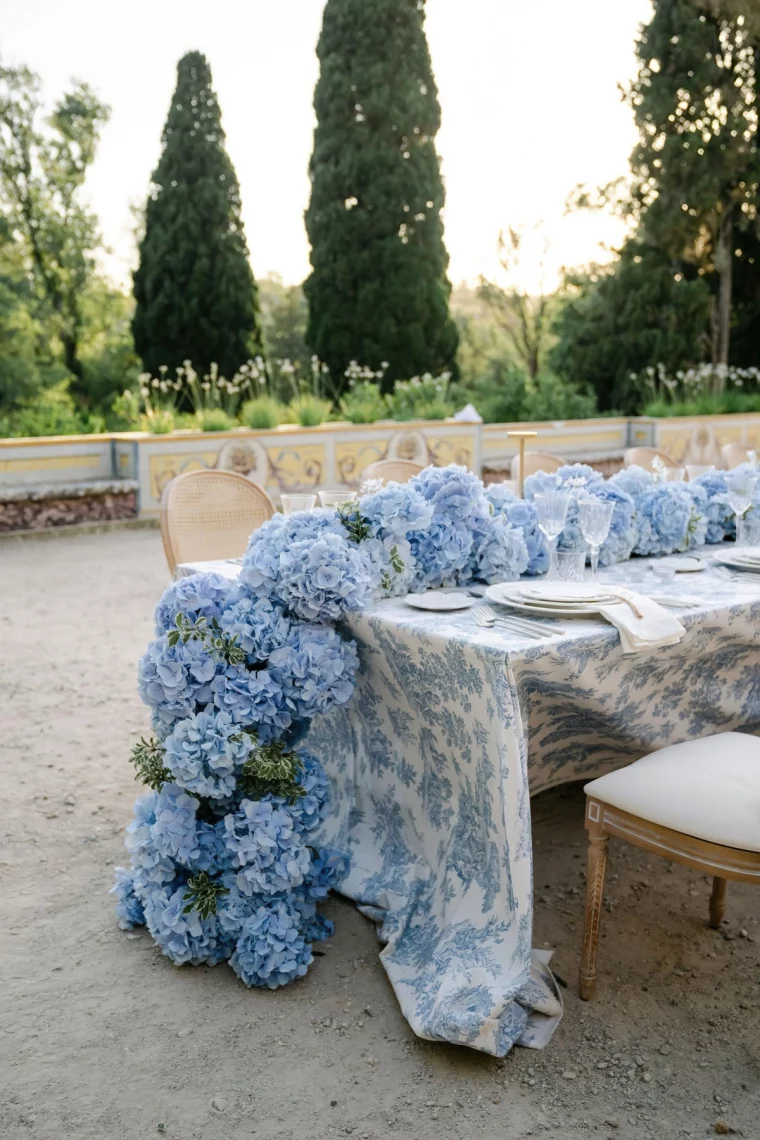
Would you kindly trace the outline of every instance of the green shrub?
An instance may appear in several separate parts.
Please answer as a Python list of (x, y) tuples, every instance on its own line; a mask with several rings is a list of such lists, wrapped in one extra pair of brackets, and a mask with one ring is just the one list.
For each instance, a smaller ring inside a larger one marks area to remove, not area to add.
[(594, 395), (580, 391), (572, 384), (563, 380), (554, 373), (547, 372), (535, 377), (532, 387), (527, 388), (524, 404), (523, 420), (566, 420), (592, 418), (598, 415), (596, 399)]
[(330, 401), (311, 394), (304, 394), (291, 401), (287, 408), (288, 422), (297, 423), (304, 427), (315, 427), (324, 422), (330, 414), (332, 406)]
[(381, 393), (377, 383), (365, 380), (357, 383), (346, 393), (341, 402), (340, 407), (342, 415), (352, 423), (373, 423), (388, 415), (388, 399)]
[(195, 422), (202, 432), (228, 431), (235, 427), (235, 420), (222, 408), (206, 408), (198, 411), (195, 416)]
[(263, 395), (247, 401), (242, 406), (239, 418), (244, 425), (255, 430), (263, 430), (275, 428), (279, 424), (286, 409), (272, 397)]
[(394, 420), (403, 421), (418, 419), (430, 419), (439, 420), (453, 414), (454, 408), (449, 395), (449, 373), (445, 372), (435, 378), (429, 373), (404, 381), (397, 382), (389, 402), (390, 415)]
[(155, 434), (167, 434), (179, 427), (175, 414), (172, 410), (164, 408), (157, 410), (150, 415), (144, 414), (140, 417), (139, 424), (141, 430)]
[(68, 389), (68, 381), (64, 380), (48, 388), (40, 390), (33, 399), (22, 403), (15, 409), (0, 418), (0, 436), (20, 437), (34, 436), (89, 434), (106, 430), (102, 416), (78, 412)]

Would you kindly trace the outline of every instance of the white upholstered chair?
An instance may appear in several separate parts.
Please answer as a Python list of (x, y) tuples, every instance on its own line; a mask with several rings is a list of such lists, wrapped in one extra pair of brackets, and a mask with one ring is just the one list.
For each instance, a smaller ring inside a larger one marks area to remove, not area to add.
[(612, 835), (713, 877), (709, 924), (718, 929), (724, 916), (727, 879), (760, 883), (760, 738), (743, 733), (729, 732), (666, 747), (586, 785), (586, 825), (589, 835), (585, 928), (579, 980), (580, 996), (587, 1001), (595, 995), (596, 963), (608, 838)]

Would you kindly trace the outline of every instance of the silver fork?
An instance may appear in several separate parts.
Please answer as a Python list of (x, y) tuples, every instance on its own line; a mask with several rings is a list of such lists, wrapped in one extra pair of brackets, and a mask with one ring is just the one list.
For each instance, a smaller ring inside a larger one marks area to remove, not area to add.
[(559, 627), (545, 625), (541, 623), (511, 615), (505, 616), (499, 615), (487, 605), (473, 607), (472, 613), (477, 623), (484, 627), (491, 627), (495, 624), (502, 624), (516, 632), (535, 639), (540, 639), (557, 633), (561, 634), (565, 631)]
[(752, 571), (739, 571), (733, 572), (727, 567), (719, 566), (714, 569), (717, 575), (725, 580), (732, 582), (746, 582), (754, 584), (760, 582), (760, 573)]

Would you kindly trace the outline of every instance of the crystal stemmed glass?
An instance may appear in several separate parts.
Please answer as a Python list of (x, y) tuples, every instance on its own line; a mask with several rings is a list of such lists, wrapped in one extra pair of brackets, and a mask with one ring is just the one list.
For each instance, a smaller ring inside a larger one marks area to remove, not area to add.
[(556, 573), (556, 563), (557, 541), (564, 527), (571, 496), (563, 492), (556, 491), (537, 495), (534, 500), (539, 528), (546, 537), (549, 544), (549, 566), (548, 577), (554, 577)]
[(726, 474), (727, 496), (728, 502), (736, 516), (737, 520), (741, 520), (753, 504), (755, 492), (758, 480), (758, 474), (753, 471), (744, 471), (742, 472), (730, 472)]
[(614, 507), (613, 503), (595, 499), (588, 499), (579, 501), (579, 519), (582, 533), (584, 538), (589, 545), (591, 556), (591, 574), (594, 579), (597, 574), (600, 547), (608, 536)]

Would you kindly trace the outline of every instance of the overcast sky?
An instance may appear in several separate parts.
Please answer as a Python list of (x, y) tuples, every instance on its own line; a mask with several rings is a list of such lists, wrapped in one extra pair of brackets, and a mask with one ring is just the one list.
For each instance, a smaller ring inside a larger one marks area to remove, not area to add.
[[(221, 104), (229, 151), (240, 179), (247, 236), (255, 275), (277, 272), (288, 282), (302, 281), (309, 268), (303, 212), (308, 200), (307, 168), (313, 131), (312, 95), (318, 72), (315, 50), (324, 2), (315, 0), (131, 0), (127, 5), (94, 0), (4, 0), (0, 6), (0, 55), (5, 63), (25, 63), (41, 75), (48, 100), (58, 97), (71, 75), (89, 82), (113, 109), (87, 187), (112, 252), (106, 266), (113, 277), (125, 283), (134, 260), (130, 205), (142, 202), (159, 155), (160, 137), (175, 81), (176, 61), (187, 50), (198, 49), (208, 55)], [(630, 110), (621, 103), (617, 87), (634, 75), (634, 40), (639, 24), (650, 17), (649, 0), (427, 0), (427, 32), (442, 105), (443, 124), (437, 140), (447, 189), (445, 223), (452, 281), (471, 280), (494, 271), (497, 234), (502, 227), (543, 225), (551, 245), (550, 268), (582, 264), (599, 257), (599, 244), (619, 241), (617, 223), (599, 216), (564, 217), (565, 198), (577, 183), (601, 184), (625, 173), (635, 137)], [(523, 273), (529, 285), (535, 272), (527, 265)]]

